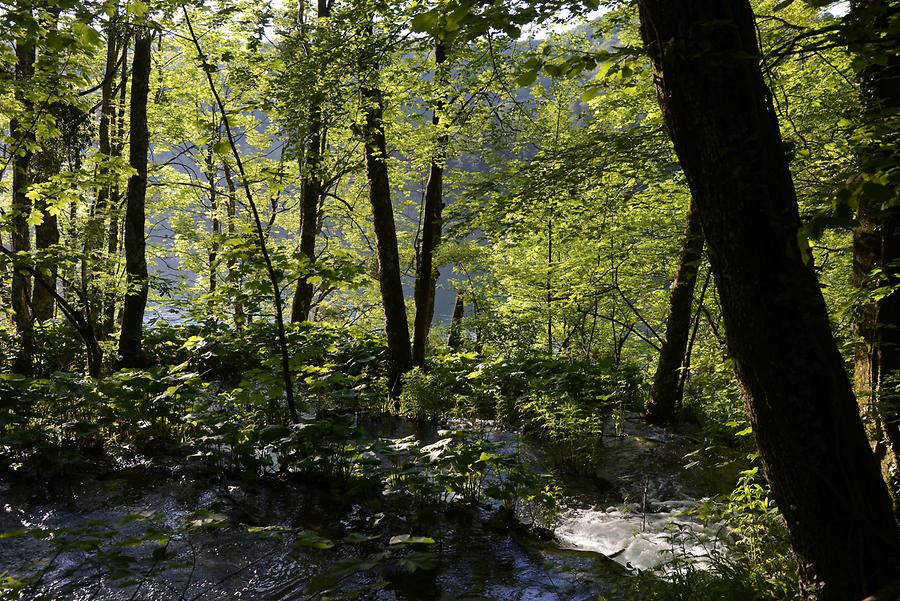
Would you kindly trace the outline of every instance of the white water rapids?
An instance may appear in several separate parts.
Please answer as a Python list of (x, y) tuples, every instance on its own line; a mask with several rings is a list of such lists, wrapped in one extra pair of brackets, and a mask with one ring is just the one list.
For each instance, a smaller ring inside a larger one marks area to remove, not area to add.
[(665, 566), (674, 559), (693, 561), (698, 566), (706, 566), (711, 552), (724, 550), (721, 528), (703, 523), (695, 518), (682, 513), (693, 503), (686, 501), (657, 505), (658, 511), (642, 513), (639, 507), (596, 509), (568, 509), (562, 513), (555, 534), (565, 548), (600, 552), (627, 567), (643, 570), (665, 570)]

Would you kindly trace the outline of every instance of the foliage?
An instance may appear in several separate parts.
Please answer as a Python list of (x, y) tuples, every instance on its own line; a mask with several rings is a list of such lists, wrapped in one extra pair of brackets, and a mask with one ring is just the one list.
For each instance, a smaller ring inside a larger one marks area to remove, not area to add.
[[(543, 460), (560, 472), (592, 473), (604, 442), (625, 412), (643, 410), (661, 342), (690, 191), (666, 132), (653, 74), (641, 47), (636, 3), (594, 2), (332, 1), (326, 18), (311, 1), (274, 5), (259, 3), (50, 2), (5, 3), (0, 32), (0, 279), (5, 291), (23, 271), (33, 290), (44, 277), (72, 310), (32, 321), (26, 332), (14, 317), (12, 293), (0, 295), (0, 363), (11, 367), (27, 341), (33, 349), (31, 374), (0, 373), (0, 471), (49, 479), (127, 449), (207, 463), (223, 482), (294, 476), (369, 502), (388, 500), (425, 521), (434, 507), (503, 507), (535, 526), (549, 527), (561, 494), (555, 482), (485, 435), (432, 428), (484, 423), (519, 433), (542, 448)], [(854, 273), (854, 212), (867, 201), (888, 207), (896, 200), (895, 114), (872, 123), (860, 81), (892, 51), (887, 40), (860, 40), (855, 19), (822, 11), (821, 2), (754, 1), (762, 61), (800, 203), (802, 241), (809, 251), (849, 367), (860, 331), (854, 327), (863, 308), (896, 292), (885, 272)], [(708, 510), (727, 523), (736, 541), (734, 555), (715, 558), (708, 571), (685, 566), (651, 594), (661, 599), (785, 598), (795, 593), (786, 536), (754, 458), (752, 433), (726, 343), (714, 277), (704, 298), (694, 300), (690, 353), (680, 371), (685, 394), (679, 417), (700, 426), (687, 465), (738, 480), (733, 493)], [(375, 227), (366, 187), (361, 90), (375, 82), (381, 90), (396, 235), (405, 278), (418, 269), (423, 233), (422, 195), (432, 163), (444, 167), (442, 241), (436, 252), (437, 313), (426, 364), (405, 374), (399, 399), (390, 399)], [(125, 294), (122, 196), (134, 171), (128, 163), (129, 61), (133, 33), (145, 27), (155, 35), (148, 116), (152, 149), (145, 225), (151, 294), (142, 340), (148, 364), (141, 369), (116, 371), (119, 315)], [(386, 539), (379, 548), (365, 548), (308, 583), (308, 595), (333, 594), (352, 574), (399, 565), (428, 572), (434, 566), (424, 537)], [(286, 325), (291, 390), (285, 389), (273, 315), (276, 298), (286, 303), (300, 278), (314, 286), (311, 321)], [(52, 533), (60, 548), (86, 540), (98, 563), (127, 581), (133, 576), (107, 525), (93, 531)], [(299, 251), (303, 188), (318, 180), (315, 262)], [(443, 339), (448, 290), (458, 292), (466, 305), (453, 350)], [(103, 355), (101, 376), (87, 377), (82, 321)], [(27, 208), (13, 207), (12, 174), (25, 158)], [(196, 58), (184, 15), (202, 32), (203, 57)], [(32, 73), (14, 52), (31, 44), (37, 49)], [(417, 437), (382, 431), (414, 420)], [(887, 149), (880, 163), (866, 164), (860, 157), (873, 148)], [(296, 392), (302, 415), (292, 420), (285, 399)], [(58, 240), (38, 243), (38, 229), (53, 226)], [(24, 220), (30, 244), (15, 239), (16, 219)], [(261, 232), (250, 215), (251, 196), (259, 204)], [(223, 123), (224, 112), (236, 136), (234, 155)], [(440, 67), (433, 48), (439, 39), (448, 54)], [(271, 275), (259, 250), (261, 239), (271, 253)], [(218, 111), (207, 74), (226, 106)], [(280, 533), (317, 544), (299, 530)]]

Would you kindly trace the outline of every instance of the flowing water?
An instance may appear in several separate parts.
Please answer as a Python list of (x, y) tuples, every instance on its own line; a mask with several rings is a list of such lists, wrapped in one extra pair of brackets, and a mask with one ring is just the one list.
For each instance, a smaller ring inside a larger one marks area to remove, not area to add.
[[(374, 508), (361, 506), (331, 494), (310, 494), (310, 489), (287, 480), (251, 487), (218, 485), (199, 464), (171, 461), (164, 465), (135, 456), (98, 475), (70, 478), (50, 488), (33, 482), (0, 483), (0, 532), (30, 529), (45, 531), (44, 537), (17, 536), (0, 539), (0, 574), (40, 577), (21, 592), (22, 599), (148, 599), (159, 600), (266, 599), (286, 601), (321, 598), (302, 592), (313, 577), (334, 568), (337, 560), (376, 556), (384, 547), (342, 544), (343, 537), (381, 519), (393, 520), (393, 528), (404, 528), (403, 515), (380, 516)], [(587, 600), (632, 598), (632, 569), (663, 571), (674, 556), (703, 564), (710, 550), (718, 547), (721, 528), (682, 514), (710, 492), (705, 476), (682, 468), (688, 440), (644, 424), (633, 414), (609, 430), (619, 433), (605, 441), (595, 473), (563, 482), (567, 500), (554, 531), (555, 540), (537, 540), (524, 529), (498, 523), (491, 508), (483, 508), (472, 516), (447, 520), (432, 551), (438, 566), (410, 573), (386, 567), (381, 573), (389, 583), (359, 597), (383, 600), (494, 599), (502, 601)], [(276, 532), (247, 533), (247, 524), (314, 531), (339, 543), (328, 551), (293, 546)], [(519, 436), (480, 425), (486, 437), (539, 467), (545, 459), (541, 450), (524, 443)], [(345, 576), (341, 590), (362, 589), (377, 582), (371, 570)], [(150, 554), (151, 549), (165, 547), (165, 553)]]

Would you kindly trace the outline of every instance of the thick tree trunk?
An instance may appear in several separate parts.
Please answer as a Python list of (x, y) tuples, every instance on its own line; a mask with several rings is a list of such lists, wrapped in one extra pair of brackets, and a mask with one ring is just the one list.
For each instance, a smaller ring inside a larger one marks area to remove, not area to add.
[(699, 212), (723, 309), (729, 347), (743, 389), (761, 458), (774, 497), (785, 518), (805, 584), (826, 601), (859, 599), (892, 581), (900, 568), (900, 541), (890, 499), (868, 445), (842, 358), (833, 339), (824, 301), (806, 252), (798, 242), (800, 219), (791, 176), (782, 149), (778, 122), (760, 70), (754, 15), (747, 0), (641, 0), (640, 11), (643, 39), (652, 59), (660, 104)]
[[(16, 154), (13, 160), (11, 238), (12, 252), (31, 254), (31, 236), (28, 221), (31, 211), (31, 203), (27, 195), (29, 180), (29, 166), (33, 154), (32, 150), (35, 139), (34, 127), (18, 118), (12, 118), (10, 122), (10, 134)], [(33, 317), (30, 306), (31, 290), (31, 279), (24, 269), (18, 267), (14, 260), (11, 287), (11, 307), (14, 312), (14, 321), (20, 345), (13, 364), (13, 371), (24, 374), (31, 374), (33, 355)], [(16, 96), (28, 119), (33, 119), (33, 104), (25, 90), (33, 76), (36, 58), (35, 41), (24, 38), (16, 41), (15, 53), (16, 57), (15, 76), (17, 85)]]
[[(310, 108), (309, 130), (307, 134), (305, 152), (305, 173), (301, 191), (301, 226), (299, 250), (306, 260), (305, 270), (297, 282), (292, 305), (291, 321), (295, 323), (308, 320), (313, 298), (313, 285), (309, 280), (316, 258), (315, 249), (318, 230), (318, 217), (320, 201), (322, 194), (322, 157), (325, 146), (325, 131), (323, 125), (323, 100), (318, 90), (312, 100)], [(318, 0), (318, 18), (327, 18), (330, 14), (329, 0)]]
[(680, 370), (684, 366), (686, 351), (691, 330), (693, 298), (703, 247), (703, 236), (699, 214), (691, 204), (688, 210), (685, 237), (681, 252), (679, 267), (672, 286), (666, 328), (666, 337), (661, 346), (660, 355), (651, 390), (647, 411), (648, 420), (655, 423), (663, 423), (673, 420), (676, 408), (680, 403)]
[[(854, 254), (854, 277), (856, 285), (869, 296), (875, 288), (893, 287), (898, 285), (900, 253), (900, 176), (896, 168), (896, 155), (900, 146), (900, 59), (896, 51), (896, 36), (892, 36), (890, 17), (898, 8), (897, 2), (889, 0), (852, 3), (850, 45), (859, 59), (864, 123), (871, 139), (860, 149), (861, 183), (872, 180), (881, 182), (882, 197), (873, 199), (864, 183), (859, 196), (853, 242)], [(900, 396), (896, 392), (900, 371), (900, 294), (894, 292), (877, 301), (871, 300), (859, 307), (856, 323), (855, 383), (860, 395), (860, 406), (869, 435), (878, 456), (884, 460), (885, 473), (890, 481), (890, 465), (900, 466)], [(896, 501), (900, 491), (900, 476), (895, 475), (892, 484)], [(872, 275), (877, 268), (880, 276)]]
[(412, 361), (408, 323), (400, 268), (398, 247), (388, 174), (387, 153), (383, 120), (383, 102), (381, 90), (376, 87), (363, 86), (361, 90), (364, 115), (363, 129), (367, 175), (379, 263), (379, 279), (384, 312), (389, 356), (388, 374), (390, 394), (397, 396), (401, 388), (401, 376), (412, 368)]
[(142, 349), (142, 327), (148, 292), (148, 273), (145, 252), (145, 212), (149, 142), (149, 135), (147, 123), (147, 107), (151, 62), (151, 50), (152, 36), (150, 30), (141, 30), (135, 38), (131, 88), (129, 162), (135, 173), (129, 178), (126, 196), (125, 231), (124, 240), (127, 288), (124, 301), (119, 346), (119, 364), (123, 367), (140, 367), (144, 363)]

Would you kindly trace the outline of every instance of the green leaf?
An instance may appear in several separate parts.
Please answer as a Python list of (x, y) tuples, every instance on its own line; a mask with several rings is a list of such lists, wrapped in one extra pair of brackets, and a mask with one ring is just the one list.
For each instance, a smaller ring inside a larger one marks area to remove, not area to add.
[(440, 13), (437, 9), (433, 9), (424, 13), (421, 13), (413, 17), (410, 24), (412, 31), (419, 32), (436, 33), (438, 26)]
[(530, 70), (522, 73), (518, 76), (516, 80), (517, 84), (523, 87), (529, 87), (536, 81), (537, 77), (537, 70)]
[(146, 15), (149, 9), (148, 4), (140, 0), (129, 0), (126, 6), (126, 12), (131, 15), (138, 17), (142, 17)]
[(100, 46), (102, 43), (102, 39), (100, 33), (85, 23), (77, 22), (77, 21), (72, 24), (72, 30), (79, 38), (82, 44), (89, 46)]
[(213, 150), (216, 154), (223, 155), (230, 155), (231, 151), (231, 147), (229, 141), (224, 139), (216, 142), (213, 146)]
[(317, 549), (328, 549), (333, 547), (334, 543), (330, 540), (310, 531), (302, 531), (294, 541), (295, 546)]
[(26, 220), (28, 225), (35, 226), (42, 225), (44, 218), (44, 214), (39, 210), (34, 209)]
[(390, 545), (405, 544), (434, 544), (435, 542), (433, 538), (427, 537), (415, 537), (408, 534), (404, 534), (398, 535), (392, 537), (389, 542)]

